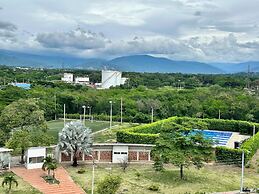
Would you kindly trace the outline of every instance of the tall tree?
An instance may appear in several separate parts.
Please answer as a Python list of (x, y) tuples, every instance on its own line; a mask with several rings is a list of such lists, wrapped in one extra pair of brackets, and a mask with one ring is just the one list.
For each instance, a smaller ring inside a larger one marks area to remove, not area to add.
[(16, 128), (23, 129), (31, 127), (39, 128), (44, 129), (46, 130), (47, 128), (46, 122), (44, 117), (44, 113), (39, 107), (36, 99), (21, 99), (19, 100), (14, 102), (7, 106), (6, 106), (2, 112), (0, 119), (0, 123), (2, 127), (2, 129), (8, 132)]
[(69, 123), (64, 127), (59, 135), (59, 142), (58, 146), (60, 150), (66, 152), (64, 153), (73, 155), (73, 166), (77, 166), (78, 164), (77, 162), (79, 155), (83, 153), (87, 155), (91, 154), (92, 137), (91, 132), (92, 132), (90, 128), (86, 128), (81, 122), (77, 121), (78, 122), (71, 122)]
[(168, 162), (180, 168), (180, 178), (183, 179), (184, 177), (184, 167), (188, 167), (192, 165), (196, 166), (198, 169), (202, 167), (204, 162), (208, 161), (212, 157), (213, 153), (212, 144), (213, 142), (211, 140), (205, 139), (201, 133), (196, 132), (189, 128), (184, 128), (177, 124), (172, 124), (170, 128), (168, 127), (163, 128), (161, 132), (158, 140), (154, 149), (155, 153), (159, 154), (164, 162)]

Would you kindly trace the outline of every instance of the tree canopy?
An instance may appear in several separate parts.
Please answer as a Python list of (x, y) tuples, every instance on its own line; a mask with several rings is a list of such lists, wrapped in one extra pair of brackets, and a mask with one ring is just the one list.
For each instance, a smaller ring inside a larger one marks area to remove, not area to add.
[(67, 124), (66, 125), (62, 130), (59, 135), (59, 142), (58, 146), (60, 150), (67, 154), (72, 154), (73, 156), (73, 166), (77, 166), (78, 165), (77, 160), (80, 154), (90, 155), (92, 150), (91, 151), (92, 141), (92, 137), (91, 133), (92, 133), (91, 129), (84, 126), (81, 122), (77, 121), (75, 122), (71, 122)]

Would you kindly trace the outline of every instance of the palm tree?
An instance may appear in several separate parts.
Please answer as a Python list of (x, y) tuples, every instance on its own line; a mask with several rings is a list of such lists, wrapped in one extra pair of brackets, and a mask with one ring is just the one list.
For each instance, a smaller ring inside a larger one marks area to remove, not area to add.
[(42, 170), (46, 171), (47, 169), (48, 175), (49, 177), (50, 175), (50, 171), (53, 171), (53, 178), (55, 178), (55, 174), (54, 172), (56, 168), (57, 170), (57, 164), (56, 160), (51, 157), (52, 156), (48, 156), (44, 158), (43, 161)]
[(78, 166), (77, 159), (80, 153), (84, 153), (86, 155), (91, 155), (92, 138), (91, 134), (92, 132), (90, 128), (86, 128), (81, 122), (77, 121), (78, 122), (71, 122), (69, 123), (64, 127), (59, 135), (59, 142), (58, 146), (60, 150), (67, 154), (72, 154), (73, 156), (73, 162), (72, 166)]
[(52, 164), (54, 160), (51, 156), (48, 156), (44, 158), (43, 161), (42, 170), (46, 171), (47, 169), (48, 175), (49, 177), (50, 175), (50, 171), (51, 171), (50, 167)]
[(2, 187), (7, 186), (8, 186), (8, 193), (10, 193), (10, 192), (12, 188), (12, 186), (13, 182), (16, 186), (17, 187), (18, 186), (18, 182), (13, 175), (6, 175), (3, 180), (2, 183)]

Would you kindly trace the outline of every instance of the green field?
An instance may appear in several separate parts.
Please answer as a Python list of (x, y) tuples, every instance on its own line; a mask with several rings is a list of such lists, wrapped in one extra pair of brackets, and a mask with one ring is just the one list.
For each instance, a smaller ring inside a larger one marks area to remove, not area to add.
[[(127, 168), (125, 174), (118, 165), (111, 165), (98, 164), (95, 171), (95, 178), (96, 184), (108, 174), (120, 175), (123, 179), (121, 186), (118, 193), (133, 194), (152, 194), (156, 193), (167, 194), (179, 194), (201, 192), (211, 193), (212, 192), (219, 192), (239, 190), (240, 186), (240, 181), (241, 169), (237, 167), (225, 166), (218, 166), (209, 165), (199, 170), (195, 168), (191, 167), (189, 169), (185, 169), (185, 180), (181, 180), (179, 177), (179, 169), (169, 165), (164, 172), (155, 172), (151, 164), (141, 165), (132, 164)], [(67, 169), (74, 181), (78, 183), (84, 189), (90, 194), (91, 185), (92, 165), (80, 166), (87, 171), (83, 174), (78, 174), (77, 172), (79, 168), (67, 167)], [(247, 169), (245, 171), (244, 186), (254, 188), (259, 187), (259, 174), (255, 170)], [(160, 190), (157, 192), (148, 190), (148, 187), (154, 184), (159, 185)], [(136, 171), (141, 174), (138, 180), (136, 175)]]
[[(47, 122), (47, 124), (49, 129), (48, 130), (49, 135), (53, 136), (57, 142), (58, 138), (58, 132), (62, 130), (64, 126), (63, 120), (58, 120), (56, 121), (51, 121)], [(97, 121), (89, 122), (91, 121), (86, 121), (86, 127), (90, 127), (88, 128), (92, 129), (92, 132), (95, 132), (106, 128), (109, 127), (109, 122), (105, 121)], [(112, 123), (115, 125), (118, 123)], [(66, 121), (69, 122), (69, 120)]]
[[(20, 178), (16, 176), (15, 177), (18, 182), (18, 186), (17, 188), (14, 184), (12, 190), (10, 194), (25, 194), (23, 193), (30, 194), (41, 194), (41, 192), (39, 192), (39, 191), (35, 189), (27, 183)], [(6, 188), (3, 188), (1, 185), (0, 188), (0, 193), (2, 194), (6, 193)], [(2, 184), (3, 176), (5, 175), (0, 175), (0, 184)]]

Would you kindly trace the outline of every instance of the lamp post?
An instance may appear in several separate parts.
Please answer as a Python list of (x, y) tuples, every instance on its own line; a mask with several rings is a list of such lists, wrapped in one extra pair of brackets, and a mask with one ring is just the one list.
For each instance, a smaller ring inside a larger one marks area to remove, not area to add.
[(64, 113), (63, 111), (64, 116), (63, 114), (64, 127), (65, 127), (66, 115), (65, 117), (66, 113), (66, 107), (64, 103), (64, 111), (63, 109)]
[(91, 106), (87, 106), (87, 107), (89, 110), (89, 121), (91, 121)]
[(152, 108), (151, 106), (151, 123), (153, 123), (154, 110), (153, 106)]
[(86, 110), (86, 106), (84, 105), (82, 106), (83, 110), (83, 123), (85, 126), (85, 118)]
[(121, 115), (121, 124), (122, 126), (123, 118), (123, 102), (121, 97), (121, 105), (120, 109)]
[(89, 155), (92, 159), (92, 183), (91, 190), (91, 194), (94, 194), (94, 176), (95, 166), (94, 159), (93, 155)]
[(113, 102), (111, 101), (109, 101), (110, 105), (110, 130), (112, 126), (112, 106)]

